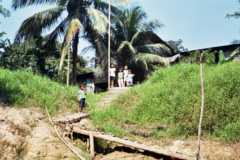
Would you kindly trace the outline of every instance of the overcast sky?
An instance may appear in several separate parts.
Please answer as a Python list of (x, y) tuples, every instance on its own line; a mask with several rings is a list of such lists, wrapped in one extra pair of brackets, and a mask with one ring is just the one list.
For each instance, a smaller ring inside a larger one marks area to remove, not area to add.
[[(230, 13), (240, 8), (240, 4), (238, 4), (238, 0), (132, 0), (132, 4), (142, 6), (148, 15), (150, 19), (157, 19), (165, 25), (158, 33), (164, 40), (176, 40), (181, 38), (184, 42), (184, 46), (190, 49), (203, 48), (208, 47), (228, 44), (232, 41), (236, 39), (240, 39), (240, 19), (229, 19), (225, 17), (227, 13)], [(0, 26), (0, 31), (4, 30), (9, 38), (14, 40), (14, 36), (20, 25), (23, 20), (31, 15), (37, 11), (43, 10), (51, 6), (46, 6), (38, 7), (34, 7), (26, 8), (11, 12), (11, 17), (3, 20), (4, 19), (0, 18), (1, 23)], [(3, 0), (3, 5), (10, 9), (11, 0)], [(85, 46), (88, 45), (84, 42), (82, 42), (81, 46)]]

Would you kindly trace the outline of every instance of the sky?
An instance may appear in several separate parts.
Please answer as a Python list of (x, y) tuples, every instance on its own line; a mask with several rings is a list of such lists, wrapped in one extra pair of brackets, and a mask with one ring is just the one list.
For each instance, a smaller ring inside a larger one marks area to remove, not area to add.
[[(183, 39), (183, 45), (190, 50), (209, 47), (229, 44), (232, 40), (240, 39), (240, 19), (226, 18), (226, 14), (235, 11), (240, 10), (240, 5), (237, 0), (129, 0), (132, 2), (128, 6), (134, 5), (138, 5), (142, 6), (145, 11), (150, 19), (158, 19), (165, 26), (159, 30), (158, 34), (162, 39), (167, 40), (174, 40)], [(0, 21), (0, 31), (4, 31), (8, 34), (5, 36), (13, 40), (16, 33), (20, 25), (24, 19), (30, 16), (34, 13), (51, 7), (52, 6), (46, 5), (45, 6), (37, 7), (35, 6), (14, 11), (11, 12), (11, 17), (3, 19), (1, 16)], [(10, 6), (11, 0), (3, 0), (2, 4), (7, 8), (11, 10)], [(88, 43), (81, 40), (81, 49), (89, 45)]]

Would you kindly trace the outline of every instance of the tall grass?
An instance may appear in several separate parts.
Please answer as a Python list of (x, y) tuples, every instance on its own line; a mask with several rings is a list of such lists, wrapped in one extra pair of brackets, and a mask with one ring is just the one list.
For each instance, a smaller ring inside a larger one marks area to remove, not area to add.
[[(129, 123), (134, 124), (140, 127), (158, 124), (169, 126), (165, 130), (153, 131), (156, 137), (161, 136), (189, 136), (196, 135), (200, 109), (200, 91), (199, 66), (194, 64), (180, 64), (178, 65), (156, 71), (150, 79), (143, 84), (137, 86), (130, 90), (130, 92), (122, 96), (112, 104), (110, 108), (105, 111), (93, 113), (93, 120), (98, 127), (115, 134), (125, 133), (124, 126)], [(206, 107), (203, 122), (203, 131), (205, 135), (212, 136), (231, 141), (240, 141), (240, 63), (227, 63), (220, 65), (205, 65), (205, 81)]]
[(46, 106), (50, 113), (55, 113), (60, 110), (72, 110), (77, 108), (76, 97), (77, 87), (67, 87), (52, 81), (45, 77), (37, 76), (30, 72), (24, 71), (11, 71), (3, 69), (0, 69), (0, 102), (2, 102), (11, 105), (23, 107), (39, 107), (43, 108)]

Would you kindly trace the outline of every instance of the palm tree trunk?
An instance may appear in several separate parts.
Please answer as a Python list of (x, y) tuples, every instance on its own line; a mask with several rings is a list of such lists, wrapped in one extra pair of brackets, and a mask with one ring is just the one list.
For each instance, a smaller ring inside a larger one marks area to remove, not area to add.
[(76, 78), (77, 74), (76, 76), (77, 72), (76, 71), (77, 67), (78, 51), (79, 36), (79, 32), (78, 30), (73, 40), (72, 47), (73, 50), (72, 55), (72, 66), (73, 64), (72, 73), (72, 83), (75, 84), (76, 82)]

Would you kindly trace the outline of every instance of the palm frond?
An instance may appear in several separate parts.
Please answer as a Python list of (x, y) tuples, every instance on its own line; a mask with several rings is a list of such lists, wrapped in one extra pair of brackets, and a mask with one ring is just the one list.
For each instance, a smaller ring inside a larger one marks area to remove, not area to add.
[(106, 16), (100, 11), (91, 7), (87, 9), (88, 14), (91, 22), (91, 24), (94, 29), (95, 30), (99, 33), (102, 34), (107, 32), (108, 20)]
[(169, 62), (167, 58), (161, 57), (157, 55), (148, 53), (140, 53), (142, 54), (138, 54), (136, 57), (136, 61), (144, 61), (148, 64), (158, 64), (165, 65), (170, 64), (167, 62)]
[(173, 54), (169, 48), (164, 44), (160, 43), (157, 43), (153, 44), (148, 44), (136, 47), (137, 51), (140, 52), (144, 52), (151, 53), (164, 57), (168, 57), (173, 55)]
[(7, 17), (10, 15), (10, 11), (5, 8), (1, 5), (0, 6), (0, 15), (4, 15), (2, 16)]
[(163, 40), (155, 33), (151, 31), (143, 31), (145, 32), (141, 32), (133, 39), (132, 40), (132, 44), (135, 46), (139, 46), (149, 44), (154, 44), (158, 43), (163, 44), (168, 47), (171, 51), (173, 54), (174, 52), (174, 51), (170, 45), (168, 44)]
[(167, 66), (172, 63), (176, 61), (179, 57), (180, 59), (180, 55), (178, 54), (179, 55), (175, 55), (171, 57), (161, 57), (161, 56), (149, 53), (141, 53), (136, 56), (136, 60), (140, 61), (138, 60), (144, 61), (148, 64), (157, 64)]
[(24, 21), (20, 27), (15, 38), (15, 41), (18, 42), (22, 40), (31, 38), (32, 36), (41, 34), (42, 33), (44, 29), (48, 29), (58, 21), (58, 19), (61, 15), (64, 10), (64, 8), (62, 7), (54, 7), (56, 8), (49, 9), (35, 14)]
[[(94, 3), (94, 8), (98, 9), (99, 10), (105, 14), (106, 15), (108, 15), (108, 9), (109, 5), (107, 1), (106, 3), (106, 0), (95, 0)], [(115, 15), (119, 15), (121, 12), (121, 10), (117, 7), (113, 5), (111, 5), (111, 12), (112, 10), (111, 14)]]
[(234, 59), (233, 58), (240, 54), (240, 47), (239, 47), (233, 51), (229, 56), (224, 59), (227, 61)]
[(16, 9), (32, 5), (36, 5), (41, 4), (49, 3), (49, 4), (58, 2), (58, 0), (12, 0), (12, 8)]
[(90, 51), (94, 51), (95, 49), (93, 45), (89, 45), (91, 46), (88, 46), (82, 49), (81, 52), (83, 54), (85, 54), (89, 52)]
[(62, 6), (66, 6), (69, 0), (58, 0), (58, 5)]
[(134, 44), (135, 40), (136, 42), (139, 35), (141, 32), (136, 32), (133, 36), (131, 40), (131, 44)]
[(49, 41), (56, 41), (56, 39), (60, 36), (65, 34), (67, 29), (67, 27), (69, 23), (69, 17), (66, 17), (52, 32), (47, 36)]
[(67, 30), (67, 33), (66, 33), (62, 47), (61, 56), (59, 68), (59, 71), (61, 71), (63, 67), (63, 65), (65, 58), (66, 55), (69, 54), (69, 50), (71, 43), (77, 32), (79, 32), (79, 31), (81, 24), (79, 20), (77, 19), (72, 19)]
[(156, 19), (157, 20), (153, 20), (143, 24), (143, 26), (142, 30), (145, 31), (152, 31), (152, 32), (158, 29), (159, 29), (164, 26), (161, 22)]
[(126, 48), (133, 54), (136, 54), (136, 51), (130, 42), (126, 41), (123, 41), (120, 45), (118, 49), (117, 50), (118, 53), (122, 52), (123, 49)]

